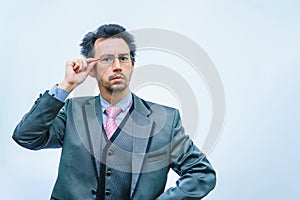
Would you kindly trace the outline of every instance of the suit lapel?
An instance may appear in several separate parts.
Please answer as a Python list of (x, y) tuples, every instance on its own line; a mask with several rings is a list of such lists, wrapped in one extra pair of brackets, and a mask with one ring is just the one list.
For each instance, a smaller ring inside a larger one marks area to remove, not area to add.
[(101, 151), (103, 143), (103, 135), (102, 130), (103, 132), (102, 125), (102, 115), (101, 110), (100, 99), (98, 95), (94, 100), (92, 100), (87, 104), (85, 105), (84, 110), (86, 117), (85, 116), (86, 123), (88, 127), (88, 133), (90, 145), (90, 152), (94, 158), (96, 168), (98, 177), (100, 176), (100, 169), (101, 155), (102, 157)]
[(147, 152), (150, 141), (151, 132), (153, 125), (153, 121), (148, 117), (151, 112), (150, 107), (144, 103), (141, 99), (134, 95), (133, 94), (134, 104), (134, 109), (129, 120), (129, 126), (126, 126), (132, 129), (127, 131), (133, 136), (132, 159), (132, 169), (131, 192), (131, 199), (138, 183), (138, 180), (142, 172), (143, 163)]
[(89, 152), (93, 158), (94, 164), (95, 174), (99, 177), (99, 164), (101, 152), (100, 153), (101, 148), (102, 124), (102, 119), (100, 101), (99, 96), (89, 99), (83, 98), (79, 98), (73, 101), (72, 102), (72, 109), (74, 124), (77, 133), (80, 139), (80, 141)]

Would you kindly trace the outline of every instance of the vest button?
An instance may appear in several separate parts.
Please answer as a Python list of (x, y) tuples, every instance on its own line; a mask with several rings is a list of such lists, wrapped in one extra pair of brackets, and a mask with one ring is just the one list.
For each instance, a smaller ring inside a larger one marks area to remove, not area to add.
[(108, 151), (107, 154), (107, 156), (112, 156), (113, 152), (112, 154), (112, 151)]
[(91, 192), (94, 196), (96, 194), (96, 190), (94, 189), (92, 189)]
[(109, 196), (111, 194), (110, 190), (106, 190), (105, 193), (106, 196)]

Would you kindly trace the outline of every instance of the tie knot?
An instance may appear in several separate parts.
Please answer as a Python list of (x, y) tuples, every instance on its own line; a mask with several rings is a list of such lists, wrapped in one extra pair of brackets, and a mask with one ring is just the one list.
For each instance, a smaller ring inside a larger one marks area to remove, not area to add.
[(119, 113), (120, 115), (121, 109), (121, 108), (117, 106), (111, 106), (107, 108), (106, 109), (105, 111), (108, 117), (108, 118), (112, 118), (115, 119), (115, 118)]

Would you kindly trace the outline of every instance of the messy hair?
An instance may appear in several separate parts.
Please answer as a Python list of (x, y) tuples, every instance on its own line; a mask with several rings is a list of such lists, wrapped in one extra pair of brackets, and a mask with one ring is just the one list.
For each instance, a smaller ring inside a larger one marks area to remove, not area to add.
[(119, 25), (115, 24), (107, 24), (101, 26), (94, 31), (92, 32), (87, 33), (84, 37), (81, 44), (80, 43), (81, 49), (81, 54), (85, 57), (87, 58), (94, 57), (94, 45), (95, 41), (99, 38), (106, 38), (104, 39), (111, 38), (120, 38), (124, 40), (127, 44), (128, 45), (130, 50), (130, 54), (132, 58), (132, 61), (135, 61), (136, 50), (136, 46), (134, 36), (128, 32), (127, 32), (125, 28)]

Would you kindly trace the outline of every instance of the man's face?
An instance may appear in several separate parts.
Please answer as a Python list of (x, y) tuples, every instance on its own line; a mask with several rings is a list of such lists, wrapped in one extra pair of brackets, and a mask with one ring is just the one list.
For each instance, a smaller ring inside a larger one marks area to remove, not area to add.
[[(97, 79), (98, 85), (101, 93), (106, 92), (110, 93), (115, 92), (125, 92), (125, 93), (129, 92), (129, 84), (132, 72), (133, 72), (134, 64), (130, 59), (130, 50), (127, 44), (123, 39), (119, 38), (106, 39), (100, 38), (95, 41), (94, 46), (95, 51), (94, 54), (94, 58), (99, 58), (102, 60), (97, 61), (95, 68), (90, 74)], [(114, 61), (109, 64), (109, 61), (112, 61), (114, 58)], [(125, 59), (129, 58), (129, 60)]]

